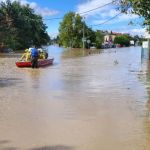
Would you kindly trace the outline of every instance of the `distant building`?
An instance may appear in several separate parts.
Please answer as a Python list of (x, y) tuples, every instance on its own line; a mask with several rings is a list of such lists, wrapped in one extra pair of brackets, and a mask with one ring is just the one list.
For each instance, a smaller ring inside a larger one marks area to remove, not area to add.
[(104, 43), (113, 44), (114, 40), (116, 36), (123, 35), (121, 33), (109, 32), (111, 33), (107, 33), (104, 37)]
[(130, 40), (130, 45), (135, 45), (135, 44), (134, 40)]
[[(116, 47), (116, 44), (115, 46), (114, 41), (117, 36), (124, 35), (128, 35), (130, 34), (125, 34), (114, 32), (110, 31), (112, 32), (105, 32), (104, 36), (104, 40), (103, 44), (102, 44), (104, 48), (107, 48)], [(119, 44), (118, 46), (120, 46)]]

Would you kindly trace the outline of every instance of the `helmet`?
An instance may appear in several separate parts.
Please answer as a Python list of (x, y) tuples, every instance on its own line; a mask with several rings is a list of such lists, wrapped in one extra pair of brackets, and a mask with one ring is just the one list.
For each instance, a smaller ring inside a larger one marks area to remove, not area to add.
[(31, 52), (32, 51), (32, 47), (31, 49), (30, 47), (28, 51)]
[(28, 52), (29, 50), (30, 49), (25, 49), (25, 52)]
[(42, 52), (44, 51), (40, 48), (38, 48), (39, 53), (40, 52)]

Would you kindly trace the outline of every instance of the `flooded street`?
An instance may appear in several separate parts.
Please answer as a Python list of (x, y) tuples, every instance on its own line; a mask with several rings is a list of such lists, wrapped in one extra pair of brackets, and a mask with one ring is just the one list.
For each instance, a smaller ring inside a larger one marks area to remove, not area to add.
[(16, 68), (15, 63), (19, 56), (10, 57), (0, 56), (0, 150), (150, 150), (150, 63), (145, 59), (141, 57), (141, 47), (136, 47), (102, 50), (101, 52), (95, 51), (90, 52), (65, 50), (54, 46), (50, 46), (49, 51), (50, 55), (55, 56), (54, 65), (48, 67), (36, 69), (26, 68)]

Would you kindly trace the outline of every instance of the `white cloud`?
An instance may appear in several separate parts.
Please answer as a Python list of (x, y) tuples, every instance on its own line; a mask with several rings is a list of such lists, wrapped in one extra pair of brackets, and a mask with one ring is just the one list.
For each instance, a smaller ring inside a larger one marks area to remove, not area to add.
[(38, 8), (38, 7), (37, 3), (33, 2), (31, 2), (30, 5), (31, 8), (34, 9)]
[(54, 10), (50, 10), (50, 9), (46, 7), (44, 8), (39, 7), (37, 3), (33, 2), (31, 2), (30, 5), (31, 8), (34, 9), (37, 14), (39, 14), (44, 17), (45, 16), (51, 16), (55, 15), (59, 13), (59, 11)]
[[(97, 9), (93, 11), (91, 11), (86, 14), (87, 18), (87, 19), (91, 19), (90, 23), (91, 22), (93, 24), (100, 24), (106, 21), (120, 13), (121, 12), (117, 11), (115, 5), (113, 3), (111, 4), (110, 4), (104, 7)], [(78, 5), (77, 8), (77, 13), (80, 13), (88, 11), (99, 7), (107, 4), (112, 2), (113, 0), (104, 0), (106, 1), (98, 0), (91, 0), (89, 1), (85, 1), (87, 2)], [(108, 22), (106, 23), (109, 24), (113, 24), (122, 22), (129, 21), (139, 18), (139, 16), (137, 15), (131, 14), (133, 15), (121, 14), (119, 15), (115, 18)], [(84, 13), (83, 15), (85, 15)]]
[(121, 21), (125, 20), (125, 21), (129, 20), (133, 20), (139, 18), (139, 16), (134, 14), (130, 15), (132, 14), (129, 15), (125, 14), (120, 14), (122, 15), (118, 16), (119, 20), (123, 20)]
[(144, 28), (140, 28), (142, 29), (134, 29), (128, 30), (128, 33), (131, 33), (133, 35), (141, 35), (145, 36), (147, 33), (146, 29)]
[(127, 33), (131, 35), (140, 35), (144, 36), (148, 34), (147, 33), (146, 28), (130, 28), (126, 26), (123, 26), (117, 29), (112, 30), (115, 32), (123, 33)]
[[(138, 15), (134, 15), (133, 13), (133, 15), (121, 14), (117, 16), (116, 15), (119, 13), (117, 11), (115, 14), (115, 11), (111, 11), (114, 12), (112, 17), (111, 14), (110, 17), (108, 13), (108, 16), (106, 18), (104, 17), (100, 19), (93, 19), (92, 24), (100, 24), (105, 22), (106, 22), (104, 25), (108, 24), (106, 25), (110, 24), (108, 25), (113, 25), (114, 23), (114, 25), (122, 22), (126, 22), (127, 25), (130, 21), (134, 21), (134, 20), (139, 18), (139, 16)], [(110, 19), (115, 16), (116, 16), (116, 18), (115, 18), (111, 20), (109, 22), (108, 20)]]
[[(83, 12), (90, 11), (88, 10), (94, 9), (98, 7), (102, 6), (108, 3), (112, 2), (112, 0), (107, 0), (103, 1), (99, 0), (89, 0), (91, 1), (88, 0), (87, 2), (80, 4), (77, 6), (77, 13), (79, 13), (79, 14)], [(96, 14), (100, 11), (106, 8), (104, 8), (104, 7), (100, 9), (97, 9), (88, 13), (87, 15), (92, 15)]]
[(58, 36), (59, 32), (58, 31), (56, 32), (50, 32), (48, 33), (51, 38), (52, 39), (56, 38)]
[[(129, 21), (137, 21), (139, 18), (139, 16), (134, 14), (130, 15), (124, 14), (120, 14), (119, 13), (121, 12), (117, 11), (116, 6), (112, 4), (106, 6), (89, 12), (86, 14), (87, 18), (86, 18), (90, 24), (88, 25), (95, 25), (102, 24), (104, 25), (96, 26), (92, 26), (96, 29), (97, 27), (106, 30), (111, 30), (114, 32), (124, 33), (128, 33), (132, 35), (143, 35), (143, 37), (146, 33), (146, 29), (138, 26), (130, 26), (127, 24), (131, 22)], [(77, 8), (77, 13), (80, 13), (88, 11), (94, 9), (112, 2), (114, 0), (87, 0), (83, 3), (78, 5)], [(116, 16), (115, 18), (109, 21), (108, 20), (114, 17), (115, 16)], [(119, 15), (117, 17), (117, 13)], [(108, 23), (103, 23), (106, 22)], [(83, 15), (85, 15), (84, 13)]]
[[(17, 0), (18, 1), (23, 5), (29, 4), (31, 8), (35, 10), (36, 13), (44, 17), (47, 16), (51, 16), (55, 15), (59, 13), (60, 12), (56, 10), (52, 10), (46, 7), (44, 8), (40, 7), (37, 3), (33, 2), (30, 2), (26, 0)], [(1, 3), (3, 1), (4, 2), (7, 0), (0, 0)], [(11, 0), (11, 1), (15, 1), (16, 0)]]
[(107, 11), (107, 9), (99, 14), (102, 16), (100, 17), (104, 18), (108, 17), (112, 17), (118, 14), (119, 12), (114, 9), (108, 9)]

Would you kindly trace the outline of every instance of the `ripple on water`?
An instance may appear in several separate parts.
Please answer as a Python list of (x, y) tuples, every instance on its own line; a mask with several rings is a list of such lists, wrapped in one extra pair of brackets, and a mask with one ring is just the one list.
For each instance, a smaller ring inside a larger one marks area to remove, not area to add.
[[(73, 51), (65, 50), (65, 53), (62, 49), (55, 47), (50, 47), (51, 54), (57, 55), (56, 60), (57, 64), (46, 68), (33, 69), (29, 68), (17, 68), (15, 65), (15, 61), (19, 58), (15, 57), (0, 57), (0, 113), (0, 141), (7, 139), (11, 142), (1, 142), (7, 147), (18, 147), (19, 150), (26, 149), (65, 149), (89, 150), (93, 149), (114, 150), (150, 150), (150, 132), (149, 127), (150, 123), (149, 115), (150, 109), (149, 100), (149, 63), (141, 64), (140, 47), (134, 48), (108, 49), (100, 53), (84, 54), (85, 53), (76, 54), (76, 50)], [(69, 144), (71, 146), (64, 146)], [(51, 145), (49, 146), (42, 146), (44, 145)]]

